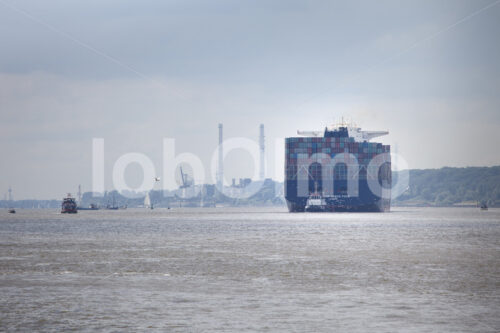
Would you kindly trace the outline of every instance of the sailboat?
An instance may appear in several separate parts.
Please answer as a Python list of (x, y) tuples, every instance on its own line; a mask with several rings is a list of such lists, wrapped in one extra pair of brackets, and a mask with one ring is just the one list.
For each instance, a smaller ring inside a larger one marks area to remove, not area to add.
[(9, 193), (9, 207), (8, 212), (15, 215), (16, 211), (13, 206), (12, 192), (12, 188), (11, 190), (10, 186), (8, 191)]
[(144, 207), (147, 208), (153, 209), (153, 204), (152, 206), (151, 200), (149, 194), (150, 193), (147, 193), (144, 200)]
[(119, 207), (116, 204), (115, 198), (115, 194), (113, 192), (112, 199), (112, 205), (110, 205), (108, 204), (106, 208), (108, 210), (118, 210)]

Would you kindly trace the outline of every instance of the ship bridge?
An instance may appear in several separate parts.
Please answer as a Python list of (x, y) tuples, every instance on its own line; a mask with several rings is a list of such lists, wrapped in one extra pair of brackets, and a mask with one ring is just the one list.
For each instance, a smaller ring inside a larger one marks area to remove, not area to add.
[(389, 134), (389, 131), (364, 131), (359, 127), (354, 124), (349, 124), (342, 121), (342, 123), (326, 127), (324, 131), (302, 131), (298, 130), (297, 133), (298, 135), (312, 137), (353, 137), (355, 142), (367, 142), (374, 138), (382, 136)]

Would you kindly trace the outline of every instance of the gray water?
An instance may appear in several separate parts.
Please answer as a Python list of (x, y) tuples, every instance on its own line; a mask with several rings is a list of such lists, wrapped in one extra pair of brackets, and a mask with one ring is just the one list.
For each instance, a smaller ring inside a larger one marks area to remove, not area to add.
[(473, 208), (393, 208), (392, 213), (372, 214), (290, 214), (279, 208), (241, 208), (237, 209), (191, 209), (165, 210), (83, 211), (76, 215), (62, 215), (50, 210), (20, 210), (15, 216), (0, 211), (0, 330), (38, 331), (137, 331), (146, 329), (173, 332), (247, 331), (302, 332), (499, 332), (500, 326), (500, 210), (481, 211)]

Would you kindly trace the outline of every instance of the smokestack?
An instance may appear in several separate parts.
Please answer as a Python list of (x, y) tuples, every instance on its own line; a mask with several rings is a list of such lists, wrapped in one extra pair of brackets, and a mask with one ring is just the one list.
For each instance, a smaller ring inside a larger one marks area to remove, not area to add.
[(260, 180), (264, 180), (265, 178), (265, 151), (264, 132), (264, 126), (262, 123), (260, 126), (260, 135), (259, 139), (260, 153), (260, 167), (259, 176)]
[(218, 162), (217, 181), (217, 188), (222, 191), (223, 187), (224, 180), (223, 171), (223, 124), (219, 123), (218, 127), (219, 131), (219, 136), (218, 157)]
[(78, 198), (78, 204), (81, 205), (82, 198), (81, 185), (78, 185), (78, 194), (77, 192)]

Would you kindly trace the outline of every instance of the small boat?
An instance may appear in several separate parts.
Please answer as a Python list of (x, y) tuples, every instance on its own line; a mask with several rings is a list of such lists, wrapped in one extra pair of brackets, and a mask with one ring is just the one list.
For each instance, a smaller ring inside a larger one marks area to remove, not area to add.
[(77, 212), (77, 206), (75, 198), (71, 197), (71, 193), (70, 195), (69, 192), (66, 198), (63, 198), (63, 200), (61, 208), (61, 213), (66, 214), (76, 214)]
[(10, 206), (8, 210), (8, 213), (13, 214), (17, 213), (16, 212), (16, 211), (13, 206), (12, 190), (10, 186), (8, 190), (9, 194), (9, 202)]
[(117, 210), (120, 208), (116, 205), (115, 196), (113, 193), (112, 200), (112, 205), (109, 205), (109, 203), (106, 207), (107, 210)]
[(144, 207), (147, 208), (153, 209), (153, 206), (150, 198), (149, 193), (147, 193), (144, 200)]
[(321, 195), (317, 193), (312, 193), (307, 200), (305, 210), (308, 212), (322, 212), (326, 211), (327, 208), (326, 201)]
[(326, 201), (323, 197), (318, 191), (317, 181), (316, 183), (315, 181), (315, 192), (311, 193), (306, 202), (305, 211), (308, 212), (324, 212), (327, 210), (327, 206)]
[(77, 207), (77, 210), (99, 210), (99, 206), (98, 208), (97, 204), (91, 204), (87, 207)]
[(480, 207), (481, 210), (488, 210), (488, 207), (486, 203), (482, 203)]

